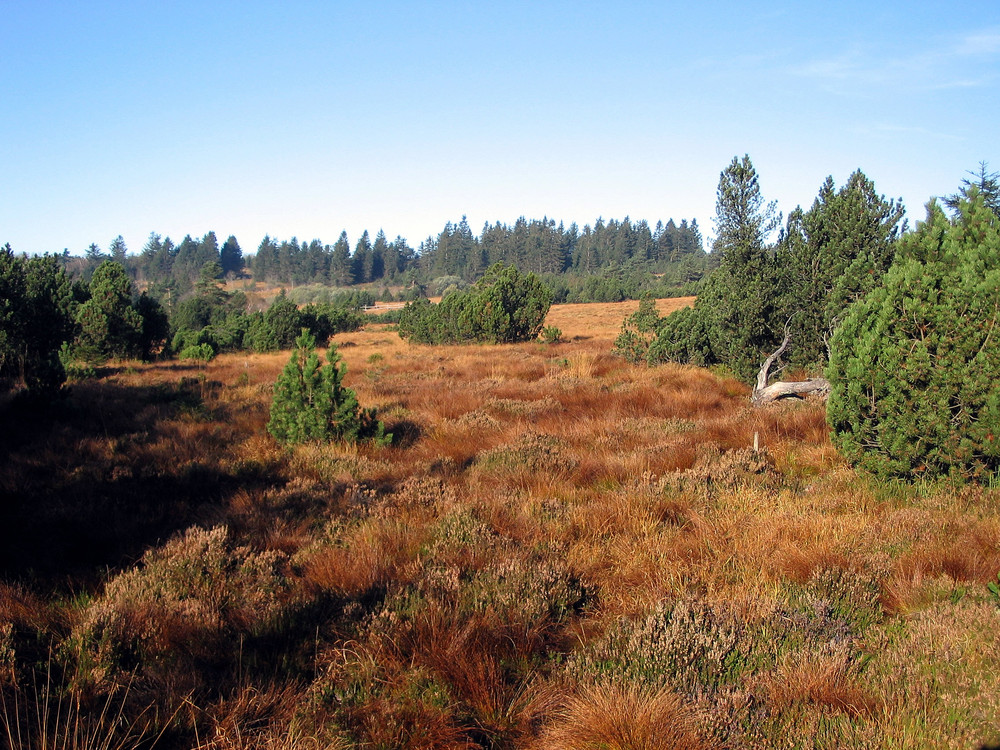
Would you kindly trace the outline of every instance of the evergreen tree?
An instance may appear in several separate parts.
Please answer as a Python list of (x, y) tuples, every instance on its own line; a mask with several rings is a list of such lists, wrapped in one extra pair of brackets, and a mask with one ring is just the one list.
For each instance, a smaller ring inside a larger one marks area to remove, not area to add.
[(235, 236), (230, 235), (221, 248), (219, 261), (224, 275), (232, 274), (238, 276), (242, 274), (244, 265), (243, 253)]
[(20, 368), (19, 352), (26, 334), (27, 320), (24, 303), (26, 294), (26, 276), (23, 262), (16, 257), (10, 245), (6, 244), (0, 251), (0, 374), (6, 382), (12, 382), (20, 376)]
[(136, 303), (136, 309), (142, 320), (142, 325), (139, 343), (139, 356), (145, 361), (150, 361), (163, 347), (169, 335), (169, 320), (166, 312), (156, 299), (143, 292), (139, 297)]
[(288, 445), (312, 441), (337, 441), (355, 442), (362, 439), (373, 439), (376, 443), (385, 444), (391, 441), (391, 435), (386, 435), (382, 423), (375, 420), (373, 411), (360, 409), (354, 391), (342, 385), (346, 369), (335, 346), (330, 346), (326, 352), (327, 364), (321, 368), (313, 336), (303, 329), (290, 360), (275, 383), (273, 400), (267, 429), (278, 442)]
[(836, 447), (848, 460), (880, 476), (914, 478), (946, 474), (986, 481), (1000, 469), (1000, 393), (996, 386), (1000, 373), (1000, 349), (993, 341), (1000, 319), (1000, 222), (973, 185), (958, 205), (958, 215), (950, 222), (936, 202), (929, 204), (927, 218), (914, 233), (903, 238), (895, 261), (880, 286), (853, 305), (832, 338), (828, 374), (832, 388), (828, 404), (828, 417)]
[(9, 246), (0, 249), (0, 381), (9, 387), (20, 382), (31, 392), (47, 394), (58, 389), (65, 380), (65, 373), (59, 357), (60, 346), (72, 338), (74, 327), (73, 314), (74, 302), (69, 278), (54, 255), (16, 258)]
[[(698, 364), (724, 363), (740, 380), (751, 381), (768, 353), (777, 348), (783, 329), (780, 313), (781, 278), (767, 240), (780, 222), (774, 203), (765, 204), (760, 191), (758, 176), (748, 156), (736, 157), (720, 175), (716, 208), (716, 238), (712, 253), (719, 258), (719, 267), (706, 279), (693, 309), (676, 312), (662, 321), (655, 340), (650, 343), (647, 355), (649, 362), (676, 361)], [(676, 241), (662, 240), (676, 252)]]
[(858, 169), (840, 190), (836, 190), (832, 178), (828, 177), (809, 211), (804, 213), (799, 207), (789, 215), (786, 232), (779, 246), (778, 263), (784, 285), (783, 318), (790, 321), (791, 343), (788, 360), (797, 366), (825, 365), (827, 341), (849, 305), (876, 287), (892, 263), (897, 239), (905, 227), (903, 205), (878, 195), (872, 182)]
[(373, 280), (373, 262), (372, 247), (367, 229), (365, 230), (356, 245), (352, 261), (353, 276), (355, 283), (367, 283)]
[(661, 320), (652, 297), (644, 295), (640, 302), (638, 310), (624, 321), (622, 330), (614, 343), (613, 352), (634, 364), (646, 361), (648, 350), (650, 345), (654, 339)]
[(349, 241), (346, 231), (342, 231), (334, 246), (330, 263), (330, 278), (332, 283), (337, 286), (348, 286), (354, 283), (354, 274), (352, 270)]
[(469, 290), (452, 292), (446, 295), (438, 305), (432, 305), (425, 298), (408, 304), (401, 314), (399, 325), (400, 336), (421, 343), (458, 343), (474, 341), (489, 343), (510, 343), (535, 339), (541, 330), (552, 300), (552, 291), (533, 274), (521, 275), (515, 267), (496, 264)]
[(747, 155), (742, 160), (735, 158), (721, 174), (717, 194), (716, 217), (716, 237), (712, 251), (720, 255), (720, 266), (708, 279), (696, 304), (696, 309), (703, 316), (713, 359), (729, 367), (738, 378), (750, 382), (763, 360), (780, 342), (784, 321), (776, 320), (779, 301), (778, 273), (766, 241), (781, 221), (773, 202), (766, 205), (761, 194), (757, 173)]
[(90, 360), (99, 361), (109, 358), (125, 359), (140, 356), (143, 324), (142, 317), (133, 305), (131, 294), (131, 284), (123, 266), (112, 261), (105, 261), (95, 270), (89, 286), (90, 299), (80, 306), (77, 315), (77, 322), (80, 327), (77, 343), (81, 354)]
[(111, 259), (112, 260), (124, 266), (126, 265), (127, 249), (126, 244), (122, 236), (118, 235), (111, 243), (109, 248)]
[(959, 192), (944, 199), (944, 203), (954, 211), (958, 211), (961, 201), (968, 198), (970, 190), (974, 187), (980, 196), (985, 206), (998, 216), (1000, 216), (1000, 172), (988, 172), (988, 162), (981, 161), (978, 172), (969, 171), (968, 174), (974, 178), (973, 180), (966, 178), (962, 180)]
[(278, 245), (276, 241), (268, 235), (265, 236), (258, 247), (257, 251), (253, 258), (251, 269), (256, 280), (262, 282), (274, 279), (278, 269)]
[(85, 251), (85, 255), (86, 259), (96, 265), (99, 264), (108, 257), (103, 254), (99, 246), (95, 243), (91, 243)]

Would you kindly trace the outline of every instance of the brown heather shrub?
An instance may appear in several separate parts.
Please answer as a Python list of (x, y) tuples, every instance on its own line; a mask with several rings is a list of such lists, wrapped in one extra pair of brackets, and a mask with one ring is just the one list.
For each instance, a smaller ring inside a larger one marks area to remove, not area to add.
[(721, 451), (712, 444), (699, 449), (698, 459), (690, 469), (662, 477), (659, 483), (660, 490), (666, 493), (678, 493), (693, 492), (710, 497), (722, 491), (729, 491), (742, 486), (758, 486), (778, 488), (783, 480), (775, 469), (773, 460), (766, 451), (755, 451), (751, 448)]
[(559, 438), (534, 432), (525, 432), (513, 443), (502, 445), (477, 456), (476, 465), (479, 470), (493, 474), (509, 486), (527, 487), (532, 485), (536, 477), (549, 480), (555, 477), (565, 477), (573, 471), (576, 465), (576, 460), (571, 454), (567, 445)]
[(225, 526), (208, 530), (193, 528), (143, 556), (142, 565), (112, 578), (101, 596), (83, 610), (80, 621), (73, 629), (69, 643), (89, 672), (84, 678), (99, 684), (118, 681), (120, 671), (159, 669), (173, 661), (181, 672), (190, 669), (189, 659), (212, 663), (232, 649), (233, 633), (263, 628), (278, 611), (289, 584), (280, 572), (285, 556), (273, 551), (255, 553), (247, 547), (232, 546)]
[(379, 660), (382, 654), (374, 654), (365, 647), (352, 644), (351, 648), (337, 650), (323, 657), (326, 663), (309, 688), (292, 724), (317, 738), (319, 747), (339, 748), (347, 737), (351, 747), (443, 748), (469, 750), (477, 746), (469, 740), (468, 727), (457, 714), (456, 704), (445, 685), (424, 666), (404, 663), (391, 658)]
[(500, 553), (509, 549), (510, 543), (480, 518), (479, 512), (475, 508), (466, 506), (459, 506), (450, 510), (439, 518), (431, 530), (431, 542), (428, 549), (427, 557), (428, 561), (450, 565), (458, 565), (469, 570), (477, 570), (491, 561)]
[(329, 443), (307, 443), (294, 447), (289, 464), (290, 469), (295, 475), (313, 477), (327, 485), (350, 484), (362, 481), (381, 481), (394, 477), (391, 464), (369, 446), (364, 446), (354, 443), (333, 442)]
[(880, 656), (871, 665), (878, 670), (871, 678), (881, 686), (886, 709), (882, 722), (887, 736), (906, 737), (909, 747), (992, 747), (1000, 741), (997, 718), (1000, 714), (1000, 609), (994, 601), (983, 601), (968, 594), (956, 601), (941, 600), (909, 616), (895, 632), (882, 639)]
[(640, 683), (613, 681), (604, 681), (582, 687), (568, 696), (547, 722), (539, 738), (531, 747), (540, 750), (698, 750), (708, 747), (699, 734), (697, 714), (675, 693), (665, 688), (656, 689)]
[(479, 432), (488, 431), (492, 432), (499, 431), (502, 427), (502, 422), (484, 411), (480, 410), (468, 412), (456, 420), (457, 424), (463, 427)]
[(667, 687), (692, 697), (716, 691), (721, 686), (734, 683), (745, 668), (746, 648), (754, 645), (742, 637), (746, 626), (723, 605), (714, 605), (698, 599), (661, 601), (651, 613), (635, 619), (621, 619), (602, 639), (571, 655), (567, 662), (567, 672), (577, 680), (622, 678), (657, 687)]
[(551, 396), (545, 396), (544, 398), (533, 400), (527, 400), (508, 398), (496, 398), (486, 401), (481, 409), (485, 412), (492, 414), (496, 417), (508, 418), (513, 417), (530, 417), (547, 412), (561, 412), (562, 404)]
[(431, 512), (443, 513), (458, 506), (458, 496), (454, 487), (437, 477), (421, 476), (411, 476), (401, 483), (394, 492), (385, 498), (383, 513), (388, 514), (398, 511), (404, 511), (408, 516), (416, 513), (421, 515)]

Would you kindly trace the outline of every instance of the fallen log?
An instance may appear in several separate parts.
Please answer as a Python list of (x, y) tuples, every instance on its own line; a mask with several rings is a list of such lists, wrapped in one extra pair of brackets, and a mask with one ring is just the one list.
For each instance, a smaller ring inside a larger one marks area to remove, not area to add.
[(750, 400), (757, 405), (763, 405), (787, 397), (803, 397), (807, 395), (813, 395), (825, 398), (829, 395), (830, 387), (829, 381), (824, 378), (816, 378), (803, 381), (779, 381), (763, 388), (755, 389)]
[(784, 340), (777, 350), (766, 358), (759, 371), (756, 385), (751, 396), (751, 401), (756, 405), (762, 405), (787, 397), (794, 397), (801, 398), (807, 395), (816, 395), (825, 399), (828, 395), (830, 390), (830, 382), (824, 378), (816, 378), (803, 381), (778, 381), (768, 386), (769, 372), (774, 363), (786, 349), (790, 341), (790, 334), (786, 329)]

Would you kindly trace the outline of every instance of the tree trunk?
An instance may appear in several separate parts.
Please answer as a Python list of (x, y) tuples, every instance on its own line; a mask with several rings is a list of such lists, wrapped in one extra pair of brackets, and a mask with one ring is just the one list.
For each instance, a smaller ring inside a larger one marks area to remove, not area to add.
[(778, 349), (766, 358), (759, 371), (756, 385), (751, 396), (751, 401), (756, 405), (763, 405), (787, 397), (794, 397), (801, 398), (807, 395), (816, 395), (825, 399), (828, 395), (830, 390), (830, 382), (824, 378), (816, 378), (804, 381), (779, 381), (767, 386), (770, 368), (787, 347), (790, 341), (790, 335), (786, 330), (784, 340)]
[(830, 387), (829, 381), (824, 378), (816, 378), (804, 381), (780, 381), (772, 384), (762, 389), (758, 388), (754, 390), (750, 400), (756, 405), (763, 405), (787, 397), (803, 397), (807, 395), (816, 395), (824, 399), (829, 395)]

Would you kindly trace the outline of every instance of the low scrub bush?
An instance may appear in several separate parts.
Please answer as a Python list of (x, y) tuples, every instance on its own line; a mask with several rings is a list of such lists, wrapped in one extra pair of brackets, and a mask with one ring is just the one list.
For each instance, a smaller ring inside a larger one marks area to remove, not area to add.
[(118, 682), (120, 674), (134, 671), (172, 674), (174, 680), (188, 671), (193, 663), (216, 663), (226, 658), (235, 646), (235, 634), (260, 630), (278, 613), (289, 585), (281, 570), (286, 558), (277, 551), (256, 552), (232, 543), (225, 526), (207, 530), (195, 527), (142, 557), (142, 565), (116, 576), (107, 585), (102, 595), (85, 609), (80, 622), (73, 630), (70, 640), (71, 649), (78, 652), (85, 679), (98, 684)]
[(438, 344), (467, 342), (506, 343), (532, 340), (539, 335), (551, 303), (552, 291), (530, 273), (523, 275), (513, 266), (505, 266), (501, 263), (491, 267), (481, 279), (468, 291), (450, 291), (437, 306), (424, 299), (409, 303), (400, 316), (398, 331), (401, 337), (420, 343)]

